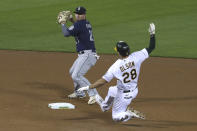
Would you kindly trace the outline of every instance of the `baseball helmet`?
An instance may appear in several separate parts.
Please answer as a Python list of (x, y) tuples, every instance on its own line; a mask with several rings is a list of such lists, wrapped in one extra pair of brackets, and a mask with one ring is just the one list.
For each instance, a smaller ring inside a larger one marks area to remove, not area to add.
[(128, 56), (130, 54), (130, 50), (128, 44), (127, 43), (123, 41), (118, 41), (120, 42), (117, 42), (115, 49), (118, 53), (119, 52), (120, 55), (124, 57), (124, 56)]

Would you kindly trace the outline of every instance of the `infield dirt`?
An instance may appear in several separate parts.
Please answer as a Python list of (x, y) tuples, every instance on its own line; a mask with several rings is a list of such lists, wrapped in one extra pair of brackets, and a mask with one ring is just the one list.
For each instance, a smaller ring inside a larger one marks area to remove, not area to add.
[[(77, 100), (72, 99), (72, 100), (66, 98), (67, 95), (73, 92), (73, 84), (70, 76), (69, 75), (69, 69), (78, 55), (73, 53), (39, 52), (23, 51), (0, 51), (0, 98), (1, 102), (0, 111), (0, 131), (102, 131), (111, 131), (129, 130), (136, 131), (197, 131), (197, 68), (197, 59), (189, 59), (167, 58), (151, 57), (142, 64), (139, 82), (139, 93), (137, 97), (130, 106), (146, 114), (146, 120), (133, 119), (125, 123), (116, 123), (112, 121), (111, 115), (111, 111), (103, 113), (97, 104), (91, 106), (87, 104), (88, 98)], [(86, 77), (92, 82), (100, 78), (115, 61), (118, 57), (114, 55), (101, 55), (101, 56), (96, 65), (87, 73)], [(68, 102), (74, 104), (77, 108), (74, 110), (52, 110), (48, 107), (48, 103), (52, 103), (55, 102)], [(106, 96), (109, 85), (115, 85), (115, 79), (112, 82), (98, 89), (98, 91), (102, 97)]]

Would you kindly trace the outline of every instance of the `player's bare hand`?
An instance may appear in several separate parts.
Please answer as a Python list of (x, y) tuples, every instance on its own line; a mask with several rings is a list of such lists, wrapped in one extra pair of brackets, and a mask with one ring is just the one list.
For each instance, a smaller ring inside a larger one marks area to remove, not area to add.
[(154, 35), (155, 33), (155, 27), (154, 23), (150, 23), (149, 30), (150, 35)]
[(84, 86), (86, 87), (82, 87), (77, 90), (79, 92), (81, 92), (89, 90), (89, 86)]

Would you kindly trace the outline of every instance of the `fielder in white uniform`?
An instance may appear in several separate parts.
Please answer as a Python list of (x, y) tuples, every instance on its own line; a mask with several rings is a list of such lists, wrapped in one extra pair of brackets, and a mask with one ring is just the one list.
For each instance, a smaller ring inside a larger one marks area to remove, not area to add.
[(125, 122), (129, 120), (134, 117), (144, 119), (144, 116), (140, 114), (140, 112), (133, 110), (128, 109), (128, 107), (132, 100), (137, 97), (138, 91), (138, 87), (137, 85), (140, 72), (140, 69), (142, 62), (148, 58), (150, 53), (152, 52), (155, 47), (155, 26), (152, 22), (149, 27), (150, 37), (150, 43), (148, 48), (145, 48), (141, 50), (130, 54), (130, 50), (129, 47), (126, 42), (122, 41), (119, 41), (116, 45), (116, 49), (118, 53), (119, 53), (121, 58), (116, 61), (108, 70), (104, 76), (93, 84), (92, 85), (80, 88), (78, 91), (84, 91), (90, 89), (99, 87), (109, 82), (114, 78), (118, 79), (117, 80), (117, 85), (115, 86), (111, 86), (108, 91), (108, 93), (104, 101), (98, 94), (96, 95), (95, 96), (97, 102), (100, 106), (103, 112), (109, 110), (112, 105), (112, 118), (114, 121), (121, 122)]

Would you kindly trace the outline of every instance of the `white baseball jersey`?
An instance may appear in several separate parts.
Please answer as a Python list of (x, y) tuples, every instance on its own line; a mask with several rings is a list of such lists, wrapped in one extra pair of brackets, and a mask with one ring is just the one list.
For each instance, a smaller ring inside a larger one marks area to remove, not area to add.
[(120, 89), (126, 90), (135, 89), (137, 86), (138, 79), (140, 71), (140, 68), (143, 61), (149, 57), (149, 55), (146, 49), (145, 48), (141, 50), (133, 53), (128, 56), (127, 58), (123, 59), (119, 59), (110, 67), (106, 73), (102, 78), (109, 82), (115, 77), (118, 81), (117, 88)]

